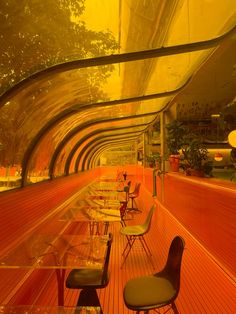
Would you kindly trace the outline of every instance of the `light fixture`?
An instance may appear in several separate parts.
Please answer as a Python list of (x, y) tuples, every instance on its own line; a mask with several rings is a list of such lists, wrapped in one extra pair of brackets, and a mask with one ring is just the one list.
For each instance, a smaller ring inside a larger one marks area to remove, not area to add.
[(223, 157), (223, 156), (220, 152), (216, 152), (214, 156), (214, 159), (217, 161), (222, 161)]
[(236, 130), (234, 130), (230, 132), (228, 136), (228, 141), (231, 146), (235, 148), (236, 148)]

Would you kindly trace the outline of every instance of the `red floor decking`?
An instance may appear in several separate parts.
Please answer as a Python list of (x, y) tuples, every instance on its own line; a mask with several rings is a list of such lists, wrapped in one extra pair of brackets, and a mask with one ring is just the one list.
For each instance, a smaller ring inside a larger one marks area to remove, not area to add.
[[(210, 313), (208, 314), (236, 313), (236, 284), (224, 272), (211, 257), (211, 256), (177, 220), (162, 206), (158, 202), (158, 207), (153, 218), (152, 226), (150, 232), (147, 236), (147, 241), (153, 254), (153, 261), (155, 265), (155, 271), (159, 271), (165, 263), (170, 243), (174, 236), (178, 234), (184, 238), (186, 243), (186, 248), (184, 252), (182, 268), (181, 285), (180, 293), (176, 303), (180, 314)], [(107, 288), (100, 291), (99, 295), (104, 314), (130, 314), (134, 312), (128, 311), (123, 302), (123, 288), (128, 279), (140, 275), (153, 273), (153, 269), (151, 264), (144, 253), (139, 247), (132, 251), (123, 269), (121, 269), (121, 254), (126, 240), (120, 233), (120, 223), (115, 223), (109, 227), (114, 236), (111, 253), (110, 268), (111, 275), (109, 284)], [(57, 305), (56, 275), (52, 273), (48, 280), (42, 288), (41, 293), (34, 301), (35, 304), (48, 305)], [(151, 194), (147, 191), (139, 197), (139, 207), (143, 209), (142, 214), (135, 214), (135, 219), (129, 223), (140, 223), (144, 218), (152, 200)], [(75, 305), (78, 297), (78, 291), (65, 289), (65, 305)], [(37, 283), (35, 279), (30, 288), (33, 291)], [(89, 232), (83, 225), (80, 232)], [(9, 303), (14, 303), (14, 298), (9, 301)], [(168, 313), (174, 313), (171, 309)], [(55, 219), (50, 223), (55, 223)], [(156, 312), (150, 311), (151, 314)], [(164, 313), (163, 309), (160, 313)]]
[[(183, 236), (186, 242), (186, 248), (184, 252), (182, 268), (181, 287), (180, 293), (176, 302), (179, 313), (210, 313), (208, 314), (236, 313), (236, 289), (235, 284), (228, 278), (220, 267), (212, 260), (210, 256), (192, 236), (163, 208), (159, 206), (155, 214), (151, 230), (147, 237), (148, 242), (153, 254), (153, 259), (156, 271), (160, 270), (164, 264), (167, 256), (169, 245), (173, 237), (177, 234)], [(153, 273), (153, 269), (151, 264), (142, 250), (137, 246), (128, 258), (126, 263), (123, 269), (121, 269), (121, 255), (125, 242), (119, 231), (120, 227), (119, 223), (115, 223), (110, 228), (114, 235), (110, 264), (110, 270), (111, 274), (109, 286), (99, 292), (100, 301), (103, 307), (104, 314), (129, 314), (134, 313), (126, 308), (123, 301), (123, 287), (128, 279), (140, 275)], [(45, 287), (47, 293), (44, 292), (41, 297), (37, 300), (38, 304), (48, 303), (50, 299), (52, 304), (56, 304), (56, 299), (55, 282), (50, 281), (50, 286)], [(65, 294), (65, 305), (75, 305), (78, 297), (78, 291), (66, 289)], [(142, 221), (146, 213), (136, 214), (134, 223)], [(166, 309), (164, 309), (159, 312), (164, 313)], [(168, 313), (174, 313), (171, 309)], [(150, 310), (150, 314), (155, 312)]]

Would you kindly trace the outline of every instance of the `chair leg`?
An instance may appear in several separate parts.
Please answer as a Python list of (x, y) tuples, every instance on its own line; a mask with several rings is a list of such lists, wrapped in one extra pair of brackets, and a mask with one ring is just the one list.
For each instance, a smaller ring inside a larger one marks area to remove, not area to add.
[(126, 235), (127, 242), (124, 249), (123, 250), (122, 255), (124, 255), (128, 247), (132, 246), (133, 238), (132, 236), (128, 236)]
[[(122, 268), (129, 254), (136, 239), (136, 237), (135, 236), (131, 236), (129, 239), (127, 236), (128, 241), (123, 251), (122, 255), (124, 255), (122, 265), (121, 263), (121, 268)], [(126, 255), (125, 253), (126, 251)]]
[(175, 302), (172, 302), (171, 306), (172, 304), (172, 307), (174, 314), (179, 314), (179, 312), (176, 306)]
[(139, 238), (142, 245), (144, 249), (144, 250), (149, 257), (149, 255), (152, 256), (152, 254), (148, 246), (144, 237), (142, 236), (139, 237)]
[(153, 269), (155, 269), (155, 266), (152, 259), (152, 254), (148, 246), (144, 237), (145, 236), (140, 236), (142, 237), (139, 237), (141, 243), (148, 258), (152, 265)]
[(144, 237), (145, 236), (126, 236), (127, 238), (127, 242), (125, 247), (122, 253), (123, 259), (123, 263), (122, 261), (121, 268), (122, 268), (126, 261), (135, 241), (137, 238), (139, 239), (144, 250), (148, 258), (152, 265), (153, 269), (155, 269), (155, 266), (152, 259), (152, 254), (148, 246)]
[(79, 295), (78, 302), (77, 301), (77, 306), (88, 306), (99, 307), (100, 309), (100, 313), (103, 314), (101, 306), (97, 293), (96, 289), (92, 289), (92, 288), (90, 289), (82, 289)]
[(122, 227), (125, 227), (126, 225), (125, 221), (121, 219), (121, 221), (120, 222)]
[(130, 197), (131, 199), (131, 208), (128, 208), (129, 211), (134, 211), (141, 212), (141, 210), (137, 208), (134, 207), (134, 199), (137, 197)]
[(131, 201), (131, 208), (133, 211), (134, 207), (134, 198), (132, 196)]

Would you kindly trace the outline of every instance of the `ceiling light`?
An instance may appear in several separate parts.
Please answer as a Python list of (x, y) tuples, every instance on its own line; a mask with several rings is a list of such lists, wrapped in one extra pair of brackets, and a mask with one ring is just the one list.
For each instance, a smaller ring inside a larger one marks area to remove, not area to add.
[(234, 130), (230, 132), (228, 136), (228, 141), (231, 146), (235, 148), (236, 148), (236, 130)]

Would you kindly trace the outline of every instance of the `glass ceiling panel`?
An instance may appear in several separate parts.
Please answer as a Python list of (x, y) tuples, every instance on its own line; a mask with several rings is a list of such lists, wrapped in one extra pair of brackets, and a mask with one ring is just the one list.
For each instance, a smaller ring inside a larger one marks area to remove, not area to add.
[[(70, 145), (72, 147), (74, 147), (78, 142), (82, 141), (82, 142), (77, 149), (75, 153), (76, 154), (78, 154), (92, 143), (96, 142), (97, 139), (104, 138), (115, 138), (121, 135), (122, 136), (130, 136), (130, 134), (137, 134), (145, 130), (146, 126), (146, 123), (145, 125), (133, 127), (121, 127), (120, 129), (116, 127), (108, 130), (107, 132), (105, 128), (104, 127), (104, 131), (97, 132), (93, 136), (93, 133), (91, 132), (85, 136), (81, 138), (81, 132), (79, 135), (77, 134), (69, 141), (67, 142), (66, 147)], [(69, 155), (70, 151), (68, 149), (64, 149)], [(64, 154), (62, 153), (61, 152), (58, 159), (60, 159), (60, 156)], [(66, 158), (68, 157), (67, 155)]]
[[(108, 141), (104, 142), (100, 141), (97, 146), (98, 147), (92, 147), (89, 151), (88, 149), (87, 153), (82, 160), (81, 158), (80, 161), (76, 167), (79, 171), (92, 168), (93, 167), (99, 165), (97, 164), (93, 164), (99, 159), (102, 154), (113, 148), (117, 150), (117, 152), (113, 152), (113, 159), (114, 157), (117, 161), (118, 160), (122, 159), (120, 153), (119, 155), (118, 150), (122, 150), (128, 145), (131, 147), (135, 147), (136, 145), (137, 138), (133, 137), (134, 138), (127, 138), (126, 142), (124, 139), (123, 139), (115, 141)], [(137, 156), (136, 155), (136, 151), (134, 149), (132, 152), (133, 157)], [(128, 158), (127, 158), (125, 163), (129, 163)], [(120, 163), (123, 164), (123, 162)]]
[[(130, 142), (130, 140), (128, 136), (126, 139), (124, 134), (122, 135), (111, 137), (103, 137), (105, 138), (99, 137), (101, 138), (96, 139), (96, 142), (92, 142), (91, 145), (86, 146), (86, 149), (79, 154), (79, 152), (75, 152), (77, 153), (75, 154), (70, 165), (70, 173), (77, 171), (76, 163), (78, 162), (78, 170), (81, 170), (84, 159), (87, 158), (88, 152), (91, 152), (91, 150), (98, 150), (101, 143), (104, 145), (104, 143), (110, 143), (114, 144), (117, 140), (118, 141), (123, 144), (120, 146), (123, 146), (124, 142), (124, 138), (125, 140)], [(133, 134), (133, 138), (134, 140), (134, 136)]]
[[(74, 171), (81, 170), (83, 159), (84, 158), (79, 158), (78, 154), (77, 154), (73, 157), (70, 167), (70, 173), (73, 173)], [(115, 146), (114, 145), (123, 147), (126, 143), (126, 141), (122, 140), (123, 141), (118, 143), (117, 145), (115, 141), (111, 142), (113, 143), (107, 142), (109, 143), (105, 145), (108, 147), (112, 146), (111, 145)], [(96, 147), (96, 152), (98, 152), (99, 154), (100, 148), (99, 150), (99, 146)], [(130, 141), (132, 140), (128, 139), (129, 144), (132, 142)], [(76, 163), (78, 159), (78, 164), (76, 168)]]
[[(59, 122), (56, 127), (57, 131), (55, 131), (54, 136), (57, 143), (61, 142), (62, 140), (73, 128), (78, 127), (80, 128), (88, 126), (90, 132), (95, 129), (105, 126), (107, 121), (109, 125), (120, 125), (120, 120), (126, 120), (125, 125), (136, 125), (136, 119), (134, 115), (134, 111), (133, 106), (135, 109), (135, 104), (131, 103), (129, 107), (127, 104), (113, 107), (111, 106), (103, 108), (103, 107), (96, 109), (89, 109), (82, 112), (75, 113), (63, 121)], [(141, 112), (137, 112), (137, 115), (141, 114), (149, 114), (144, 121), (149, 121), (154, 118), (157, 111), (155, 111), (155, 106), (150, 107), (150, 105), (148, 109), (148, 104), (153, 103), (154, 100), (150, 101), (147, 101), (147, 106)], [(101, 124), (97, 125), (101, 119), (102, 120)], [(125, 118), (129, 116), (129, 119)], [(125, 110), (122, 108), (125, 107)]]
[(116, 165), (120, 167), (121, 166), (120, 170), (125, 170), (125, 166), (128, 164), (134, 164), (136, 163), (137, 155), (137, 147), (134, 143), (126, 146), (124, 145), (121, 147), (117, 146), (113, 146), (113, 148), (106, 148), (105, 151), (103, 147), (99, 153), (99, 155), (95, 153), (92, 157), (90, 161), (90, 165), (93, 167), (100, 165), (104, 166), (109, 165)]
[[(3, 128), (6, 133), (6, 141), (4, 143), (6, 151), (12, 155), (13, 152), (10, 149), (10, 145), (13, 145), (17, 151), (17, 163), (21, 163), (25, 151), (32, 140), (47, 122), (59, 113), (58, 101), (63, 105), (64, 103), (60, 93), (57, 95), (51, 96), (51, 92), (43, 96), (43, 92), (30, 102), (30, 96), (28, 93), (28, 97), (23, 97), (25, 92), (20, 93), (21, 97), (16, 97), (0, 109), (2, 130)], [(92, 108), (79, 112), (80, 106), (76, 106), (78, 113), (76, 110), (74, 115), (68, 117), (62, 121), (58, 121), (54, 132), (50, 132), (51, 144), (53, 147), (59, 143), (71, 129), (86, 121), (95, 120), (99, 118), (110, 118), (114, 116), (119, 117), (133, 114), (135, 113), (140, 114), (155, 111), (157, 101), (154, 100), (150, 101), (146, 101), (147, 105), (142, 105), (139, 110), (137, 108), (139, 107), (139, 103), (134, 103), (111, 106), (96, 109)], [(23, 138), (25, 144), (23, 148), (21, 144)], [(12, 143), (14, 138), (16, 143)], [(48, 140), (47, 146), (50, 145)], [(94, 126), (95, 130), (98, 126)]]
[[(2, 140), (6, 150), (12, 155), (12, 151), (8, 150), (11, 144), (17, 149), (17, 164), (23, 158), (24, 151), (32, 140), (44, 126), (63, 111), (73, 108), (78, 110), (78, 119), (76, 115), (64, 122), (57, 123), (57, 132), (49, 134), (53, 140), (51, 146), (60, 141), (70, 129), (82, 122), (100, 117), (107, 117), (136, 114), (140, 114), (150, 112), (157, 112), (163, 108), (171, 98), (163, 98), (151, 100), (143, 102), (135, 102), (119, 105), (107, 106), (103, 108), (95, 108), (94, 106), (88, 110), (81, 111), (84, 104), (96, 103), (106, 100), (114, 100), (113, 95), (117, 97), (118, 89), (114, 87), (118, 86), (117, 81), (111, 83), (100, 85), (97, 82), (105, 66), (101, 66), (58, 73), (41, 77), (38, 81), (34, 81), (25, 88), (20, 90), (8, 101), (0, 109), (2, 130), (3, 128), (7, 134), (7, 141)], [(145, 75), (144, 66), (140, 67), (144, 70), (138, 72), (140, 76), (135, 79), (135, 69), (139, 69), (141, 64), (148, 64), (153, 65), (154, 61), (153, 59), (142, 61), (129, 62), (130, 66), (126, 66), (126, 86), (125, 98), (143, 95), (144, 90), (140, 90), (140, 86), (147, 86), (147, 94), (169, 91), (181, 86), (177, 81), (176, 76), (181, 80), (180, 74), (166, 76), (164, 59), (170, 60), (172, 57), (164, 57), (157, 62), (155, 69), (150, 76), (146, 78), (146, 84), (144, 84), (144, 78), (141, 74)], [(18, 144), (11, 143), (13, 139), (12, 134), (14, 132), (14, 138)], [(22, 138), (25, 144), (22, 148), (21, 146)], [(129, 77), (127, 77), (128, 69), (130, 70)], [(123, 83), (120, 75), (120, 85)], [(170, 78), (174, 77), (172, 84)], [(119, 64), (121, 68), (125, 64)], [(130, 83), (135, 81), (135, 85)], [(165, 64), (169, 65), (169, 61)], [(138, 84), (142, 81), (142, 85)], [(197, 54), (196, 52), (191, 55)]]
[[(44, 113), (48, 119), (62, 110), (70, 107), (76, 104), (89, 104), (126, 98), (141, 96), (145, 94), (164, 93), (162, 92), (173, 91), (186, 82), (181, 77), (181, 72), (191, 74), (194, 64), (198, 60), (201, 53), (197, 52), (187, 53), (170, 56), (166, 56), (159, 59), (149, 59), (119, 63), (118, 65), (96, 66), (78, 69), (68, 70), (67, 65), (57, 70), (57, 73), (48, 71), (41, 74), (27, 81), (14, 90), (8, 97), (3, 98), (1, 105), (19, 102), (23, 106), (39, 115), (44, 107)], [(155, 80), (158, 75), (158, 80), (157, 84), (150, 86), (145, 92), (145, 88), (154, 74)], [(80, 66), (78, 62), (74, 67)], [(135, 73), (136, 82), (133, 77)]]
[(147, 94), (152, 93), (155, 88), (158, 88), (158, 90), (173, 90), (179, 87), (185, 83), (198, 68), (202, 63), (208, 56), (212, 51), (212, 49), (208, 49), (207, 51), (201, 52), (198, 51), (190, 53), (180, 54), (172, 56), (168, 56), (161, 58), (156, 59), (154, 62), (146, 91)]
[[(36, 159), (43, 163), (40, 167), (48, 168), (51, 156), (60, 143), (72, 130), (87, 122), (95, 122), (99, 119), (106, 119), (114, 117), (129, 117), (128, 119), (94, 124), (79, 133), (77, 137), (107, 125), (112, 126), (135, 126), (139, 122), (149, 123), (154, 119), (155, 115), (132, 119), (131, 115), (147, 114), (149, 112), (156, 113), (164, 108), (175, 99), (175, 95), (146, 101), (127, 102), (121, 105), (97, 106), (100, 102), (116, 100), (172, 91), (183, 86), (213, 52), (214, 48), (153, 58), (134, 61), (115, 63), (106, 59), (102, 65), (96, 64), (78, 69), (79, 61), (87, 62), (91, 58), (107, 56), (113, 57), (120, 53), (139, 51), (184, 44), (211, 39), (223, 34), (235, 25), (236, 15), (236, 0), (185, 0), (158, 0), (154, 1), (138, 0), (111, 0), (49, 0), (45, 1), (31, 0), (23, 0), (20, 6), (17, 0), (10, 0), (1, 2), (0, 11), (0, 71), (1, 75), (0, 88), (0, 125), (1, 163), (20, 164), (28, 146), (42, 130), (48, 125), (47, 133), (34, 153), (40, 156), (33, 158), (30, 169), (38, 168)], [(76, 144), (76, 137), (64, 148), (68, 150)], [(91, 109), (82, 107), (93, 103)], [(70, 114), (75, 109), (75, 115)], [(64, 118), (58, 118), (68, 113)], [(73, 66), (69, 62), (74, 61)], [(53, 122), (57, 122), (55, 128)]]
[[(122, 148), (126, 145), (129, 144), (134, 146), (135, 144), (135, 139), (132, 141), (130, 138), (128, 143), (128, 141), (124, 142), (124, 139), (119, 142), (123, 144), (121, 144), (112, 142), (108, 144), (106, 143), (101, 143), (95, 150), (95, 148), (88, 153), (80, 164), (78, 169), (79, 171), (87, 169), (90, 169), (99, 165), (98, 161), (104, 152), (103, 158), (105, 154), (106, 156), (111, 155), (108, 153), (107, 155), (107, 150), (108, 150), (112, 147), (116, 147), (117, 149)], [(126, 161), (126, 165), (128, 164), (132, 164), (136, 163), (136, 153), (137, 152), (133, 151), (127, 154), (128, 156), (125, 156)], [(124, 164), (124, 159), (122, 158), (123, 156), (118, 152), (114, 152), (113, 150), (113, 158), (111, 158), (116, 160), (116, 165), (121, 165)], [(130, 158), (127, 157), (131, 154), (132, 156), (132, 162), (130, 162)], [(111, 165), (115, 165), (113, 162), (109, 164)]]
[[(199, 67), (201, 63), (205, 60), (212, 51), (212, 49), (208, 49), (203, 52), (201, 51), (197, 51), (189, 53), (181, 53), (173, 55), (160, 57), (161, 58), (154, 58), (138, 61), (128, 62), (121, 68), (123, 71), (123, 76), (122, 81), (128, 84), (123, 84), (122, 93), (122, 98), (133, 97), (144, 94), (148, 95), (157, 93), (173, 91), (178, 89), (185, 85), (188, 80)], [(164, 107), (164, 101), (162, 105), (160, 104), (159, 111)]]
[[(76, 145), (79, 144), (79, 146), (73, 154), (74, 155), (78, 156), (79, 153), (86, 148), (90, 147), (92, 142), (93, 143), (97, 143), (98, 140), (102, 138), (105, 139), (113, 138), (116, 139), (119, 135), (124, 136), (125, 133), (127, 137), (129, 135), (128, 134), (132, 132), (128, 129), (131, 129), (133, 134), (135, 128), (126, 128), (122, 130), (118, 130), (118, 132), (115, 127), (114, 130), (100, 132), (93, 136), (87, 136), (91, 133), (85, 135), (83, 139), (80, 132), (79, 136), (77, 133), (71, 140), (69, 140), (61, 151), (57, 158), (56, 162), (55, 171), (56, 175), (63, 175), (64, 171), (64, 170), (61, 165), (62, 163), (64, 166), (67, 159)], [(144, 130), (144, 127), (137, 127), (137, 129), (140, 132)]]
[[(117, 119), (116, 121), (109, 121), (100, 123), (97, 121), (94, 125), (90, 125), (82, 129), (78, 125), (81, 118), (79, 113), (77, 116), (73, 116), (67, 119), (66, 122), (62, 122), (57, 125), (48, 132), (46, 134), (43, 139), (35, 149), (30, 162), (29, 167), (30, 171), (34, 173), (38, 173), (43, 170), (48, 169), (50, 161), (54, 152), (57, 147), (64, 139), (68, 131), (74, 127), (78, 126), (76, 133), (71, 139), (71, 141), (67, 140), (65, 147), (62, 148), (64, 153), (70, 151), (78, 140), (98, 129), (111, 128), (121, 127), (132, 126), (135, 133), (137, 124), (138, 128), (140, 124), (147, 124), (152, 122), (156, 115), (149, 115), (142, 117), (134, 119), (130, 118), (121, 120)], [(65, 160), (60, 161), (64, 167)], [(59, 167), (62, 169), (62, 166)], [(62, 132), (64, 129), (64, 133)]]
[(203, 0), (199, 1), (193, 0), (188, 0), (184, 1), (180, 0), (138, 1), (132, 0), (130, 1), (122, 1), (121, 14), (121, 41), (120, 39), (121, 52), (126, 52), (144, 50), (165, 46), (169, 46), (182, 44), (211, 39), (221, 34), (235, 25), (236, 2), (233, 0)]
[(76, 150), (73, 154), (72, 161), (72, 166), (69, 168), (74, 170), (75, 162), (79, 154), (86, 149), (90, 147), (92, 143), (96, 145), (99, 139), (103, 138), (108, 140), (113, 138), (114, 140), (119, 136), (124, 136), (124, 133), (127, 138), (133, 134), (137, 134), (145, 130), (146, 126), (146, 124), (142, 126), (130, 127), (113, 128), (108, 130), (107, 132), (105, 127), (103, 131), (97, 132), (93, 136), (91, 131), (89, 134), (85, 134), (83, 138), (80, 134), (76, 134), (71, 140), (67, 142), (66, 146), (63, 148), (58, 156), (56, 163), (56, 167), (55, 171), (58, 175), (59, 173), (60, 172), (56, 169), (62, 167), (58, 164), (64, 162), (64, 164), (71, 153), (72, 150), (68, 148), (71, 147), (75, 148), (77, 144), (79, 144)]
[(177, 7), (166, 37), (165, 45), (170, 46), (190, 42), (196, 42), (210, 39), (220, 35), (232, 28), (235, 24), (236, 2), (233, 0), (220, 1), (222, 0), (203, 0), (199, 1), (191, 0), (186, 1), (178, 1)]
[(109, 55), (113, 53), (137, 51), (210, 39), (220, 34), (234, 25), (236, 5), (235, 0), (207, 0), (197, 1), (193, 0), (183, 1), (174, 0), (150, 1), (138, 1), (134, 0), (128, 1), (74, 0), (49, 0), (45, 3), (35, 0), (26, 0), (19, 6), (15, 0), (1, 2), (0, 15), (0, 47), (2, 80), (0, 88), (0, 94), (7, 90), (23, 79), (50, 66), (63, 63), (69, 61), (93, 57)]
[[(37, 133), (47, 122), (58, 114), (63, 110), (68, 109), (76, 105), (77, 109), (87, 104), (96, 103), (103, 101), (121, 99), (120, 89), (123, 79), (121, 74), (119, 84), (117, 80), (107, 83), (100, 78), (103, 72), (104, 66), (99, 67), (92, 67), (84, 69), (75, 70), (49, 75), (44, 78), (40, 78), (36, 81), (28, 82), (31, 84), (21, 90), (15, 92), (9, 100), (3, 103), (7, 109), (0, 109), (2, 112), (6, 111), (12, 118), (15, 117), (17, 111), (17, 119), (21, 119), (25, 121), (22, 125), (29, 138), (33, 138)], [(143, 61), (130, 62), (129, 71), (129, 77), (126, 70), (126, 80), (128, 88), (123, 93), (123, 98), (128, 98), (134, 96), (143, 96), (143, 89), (138, 93), (139, 82), (143, 82), (142, 74), (144, 75), (143, 71), (140, 72), (133, 89), (132, 86), (134, 70), (140, 67), (144, 69), (144, 65), (153, 64), (153, 59), (149, 60)], [(168, 76), (167, 83), (168, 86), (157, 84), (149, 87), (147, 94), (165, 92), (180, 87), (176, 79), (171, 85), (171, 76)], [(160, 76), (159, 81), (167, 82), (164, 78)], [(127, 106), (127, 113), (130, 113), (130, 106)], [(34, 128), (32, 129), (31, 124), (33, 120)], [(120, 64), (120, 69), (125, 64)], [(23, 118), (27, 115), (27, 121)]]
[[(134, 119), (136, 120), (129, 118), (130, 119), (125, 119), (119, 120), (119, 119), (100, 123), (97, 120), (97, 123), (93, 125), (90, 125), (82, 129), (82, 128), (78, 127), (76, 134), (72, 137), (73, 141), (73, 143), (75, 143), (81, 138), (85, 137), (95, 131), (100, 129), (103, 130), (112, 128), (116, 129), (117, 128), (125, 127), (129, 126), (131, 130), (136, 131), (137, 128), (139, 128), (139, 124), (146, 124), (151, 123), (154, 119), (155, 116), (150, 115), (147, 116)], [(66, 135), (65, 133), (63, 134), (58, 132), (58, 134), (54, 129), (54, 133), (57, 134), (57, 138), (54, 135), (55, 142), (57, 146), (62, 140), (63, 140)], [(69, 139), (68, 139), (67, 143), (69, 144), (67, 145), (73, 146)], [(71, 119), (71, 124), (72, 126), (72, 122), (73, 123)], [(63, 129), (64, 128), (60, 128), (59, 130)], [(69, 123), (67, 122), (69, 126), (70, 124), (70, 123)], [(101, 132), (104, 133), (105, 131)]]

